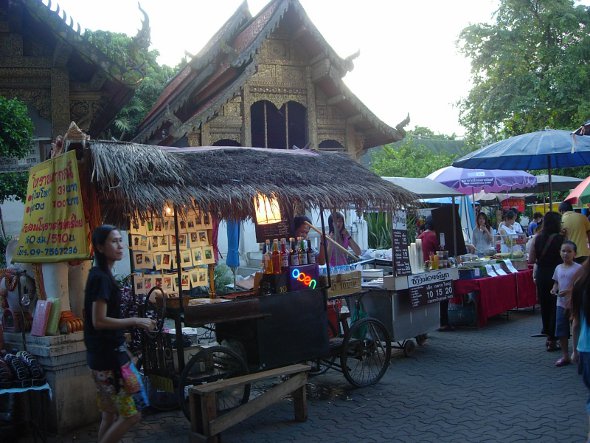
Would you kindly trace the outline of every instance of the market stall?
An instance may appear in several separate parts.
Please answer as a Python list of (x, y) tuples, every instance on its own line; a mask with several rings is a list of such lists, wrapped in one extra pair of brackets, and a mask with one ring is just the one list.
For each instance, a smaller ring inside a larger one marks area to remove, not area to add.
[[(375, 265), (382, 270), (382, 281), (377, 280), (368, 271), (364, 271), (367, 276), (364, 286), (370, 291), (365, 297), (365, 306), (368, 312), (381, 320), (387, 327), (393, 339), (407, 356), (415, 350), (415, 343), (421, 345), (425, 342), (428, 332), (437, 329), (440, 324), (440, 302), (449, 299), (453, 293), (452, 282), (458, 278), (457, 268), (449, 264), (441, 269), (425, 269), (423, 258), (412, 253), (411, 249), (415, 244), (408, 245), (406, 224), (404, 214), (398, 211), (394, 220), (392, 256), (389, 260), (377, 259)], [(460, 244), (464, 246), (462, 237), (458, 242), (457, 236), (461, 231), (454, 203), (454, 198), (464, 198), (463, 194), (437, 182), (426, 178), (384, 177), (384, 179), (413, 192), (423, 199), (451, 197), (453, 202), (450, 220), (441, 231), (448, 239), (453, 251), (459, 250)]]
[[(279, 367), (299, 361), (320, 360), (341, 371), (349, 382), (358, 387), (376, 383), (389, 365), (390, 339), (379, 321), (370, 317), (349, 323), (346, 316), (338, 313), (336, 333), (331, 338), (326, 307), (326, 289), (344, 288), (341, 283), (355, 273), (326, 268), (325, 287), (321, 283), (317, 265), (307, 261), (304, 241), (293, 239), (291, 219), (311, 208), (334, 210), (351, 206), (360, 211), (371, 208), (391, 212), (415, 203), (415, 195), (376, 176), (343, 154), (305, 150), (278, 150), (233, 147), (168, 148), (98, 141), (89, 143), (84, 153), (92, 167), (92, 188), (96, 193), (101, 219), (119, 226), (130, 226), (135, 292), (149, 295), (154, 286), (159, 288), (153, 301), (146, 297), (146, 305), (158, 315), (175, 321), (175, 337), (158, 334), (144, 347), (144, 369), (161, 388), (176, 389), (186, 412), (188, 388), (214, 377)], [(257, 241), (265, 245), (265, 270), (258, 275), (252, 291), (225, 297), (217, 296), (214, 284), (215, 224), (220, 220), (255, 220)], [(207, 327), (212, 325), (218, 346), (200, 348), (187, 355), (171, 342), (182, 343), (182, 326)], [(335, 294), (353, 307), (357, 291), (340, 293), (336, 289)], [(286, 242), (291, 255), (300, 257), (295, 261), (283, 262)], [(208, 294), (194, 295), (199, 288), (208, 288)], [(236, 303), (246, 304), (246, 310), (236, 309)], [(248, 396), (245, 390), (238, 401), (246, 401)], [(319, 223), (324, 228), (323, 218)]]

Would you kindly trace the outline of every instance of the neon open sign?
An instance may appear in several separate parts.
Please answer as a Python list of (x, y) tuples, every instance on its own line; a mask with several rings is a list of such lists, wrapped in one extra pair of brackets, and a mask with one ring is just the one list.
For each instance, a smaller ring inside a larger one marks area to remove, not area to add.
[(297, 281), (301, 282), (307, 286), (312, 289), (315, 289), (317, 283), (315, 279), (313, 279), (308, 275), (303, 272), (299, 271), (299, 269), (295, 268), (292, 272), (292, 278), (296, 279)]

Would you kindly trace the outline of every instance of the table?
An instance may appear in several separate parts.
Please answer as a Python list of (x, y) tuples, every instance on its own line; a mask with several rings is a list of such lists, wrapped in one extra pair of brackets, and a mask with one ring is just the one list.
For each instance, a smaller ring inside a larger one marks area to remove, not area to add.
[(485, 326), (487, 319), (513, 309), (534, 306), (536, 302), (536, 292), (535, 285), (532, 278), (532, 270), (529, 269), (502, 276), (486, 277), (478, 279), (462, 280), (458, 280), (454, 281), (454, 289), (455, 295), (459, 300), (452, 299), (452, 301), (460, 303), (460, 297), (470, 292), (478, 292), (477, 305), (477, 322), (478, 326)]
[(21, 417), (25, 423), (29, 425), (33, 434), (33, 438), (36, 443), (38, 436), (42, 442), (47, 442), (46, 427), (46, 417), (47, 413), (46, 402), (47, 399), (41, 395), (43, 391), (47, 391), (50, 400), (52, 393), (49, 383), (45, 383), (39, 386), (18, 387), (10, 388), (0, 389), (0, 395), (6, 395), (10, 394), (17, 395), (24, 395), (28, 407), (28, 411), (24, 411), (26, 417)]

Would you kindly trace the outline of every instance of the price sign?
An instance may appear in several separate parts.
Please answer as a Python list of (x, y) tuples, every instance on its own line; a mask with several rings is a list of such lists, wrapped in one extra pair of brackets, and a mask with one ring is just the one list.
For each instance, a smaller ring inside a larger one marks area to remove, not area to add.
[(280, 222), (271, 224), (263, 225), (256, 224), (255, 227), (256, 240), (260, 243), (264, 243), (266, 239), (270, 240), (283, 238), (288, 238), (290, 235), (290, 229), (288, 221), (282, 221)]
[(409, 261), (407, 234), (406, 215), (406, 211), (398, 211), (393, 214), (392, 247), (392, 255), (393, 267), (395, 276), (403, 276), (411, 274), (410, 259)]
[(411, 303), (411, 307), (414, 308), (432, 303), (439, 302), (453, 297), (454, 295), (451, 275), (448, 270), (438, 270), (440, 271), (413, 275), (408, 278), (408, 284)]

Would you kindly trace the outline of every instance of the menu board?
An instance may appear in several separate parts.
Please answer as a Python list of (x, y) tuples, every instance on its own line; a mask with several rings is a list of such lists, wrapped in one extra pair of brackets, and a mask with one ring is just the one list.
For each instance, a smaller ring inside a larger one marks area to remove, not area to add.
[(449, 270), (438, 270), (440, 271), (413, 275), (408, 277), (408, 284), (411, 307), (415, 308), (429, 304), (438, 302), (454, 297), (451, 275)]
[(406, 211), (397, 211), (393, 213), (392, 246), (392, 256), (394, 275), (397, 276), (411, 275), (411, 269), (408, 250), (406, 215)]
[(257, 223), (255, 225), (256, 241), (259, 243), (264, 243), (267, 239), (272, 241), (273, 239), (288, 238), (290, 237), (290, 227), (288, 221), (283, 220), (277, 223), (261, 225)]

